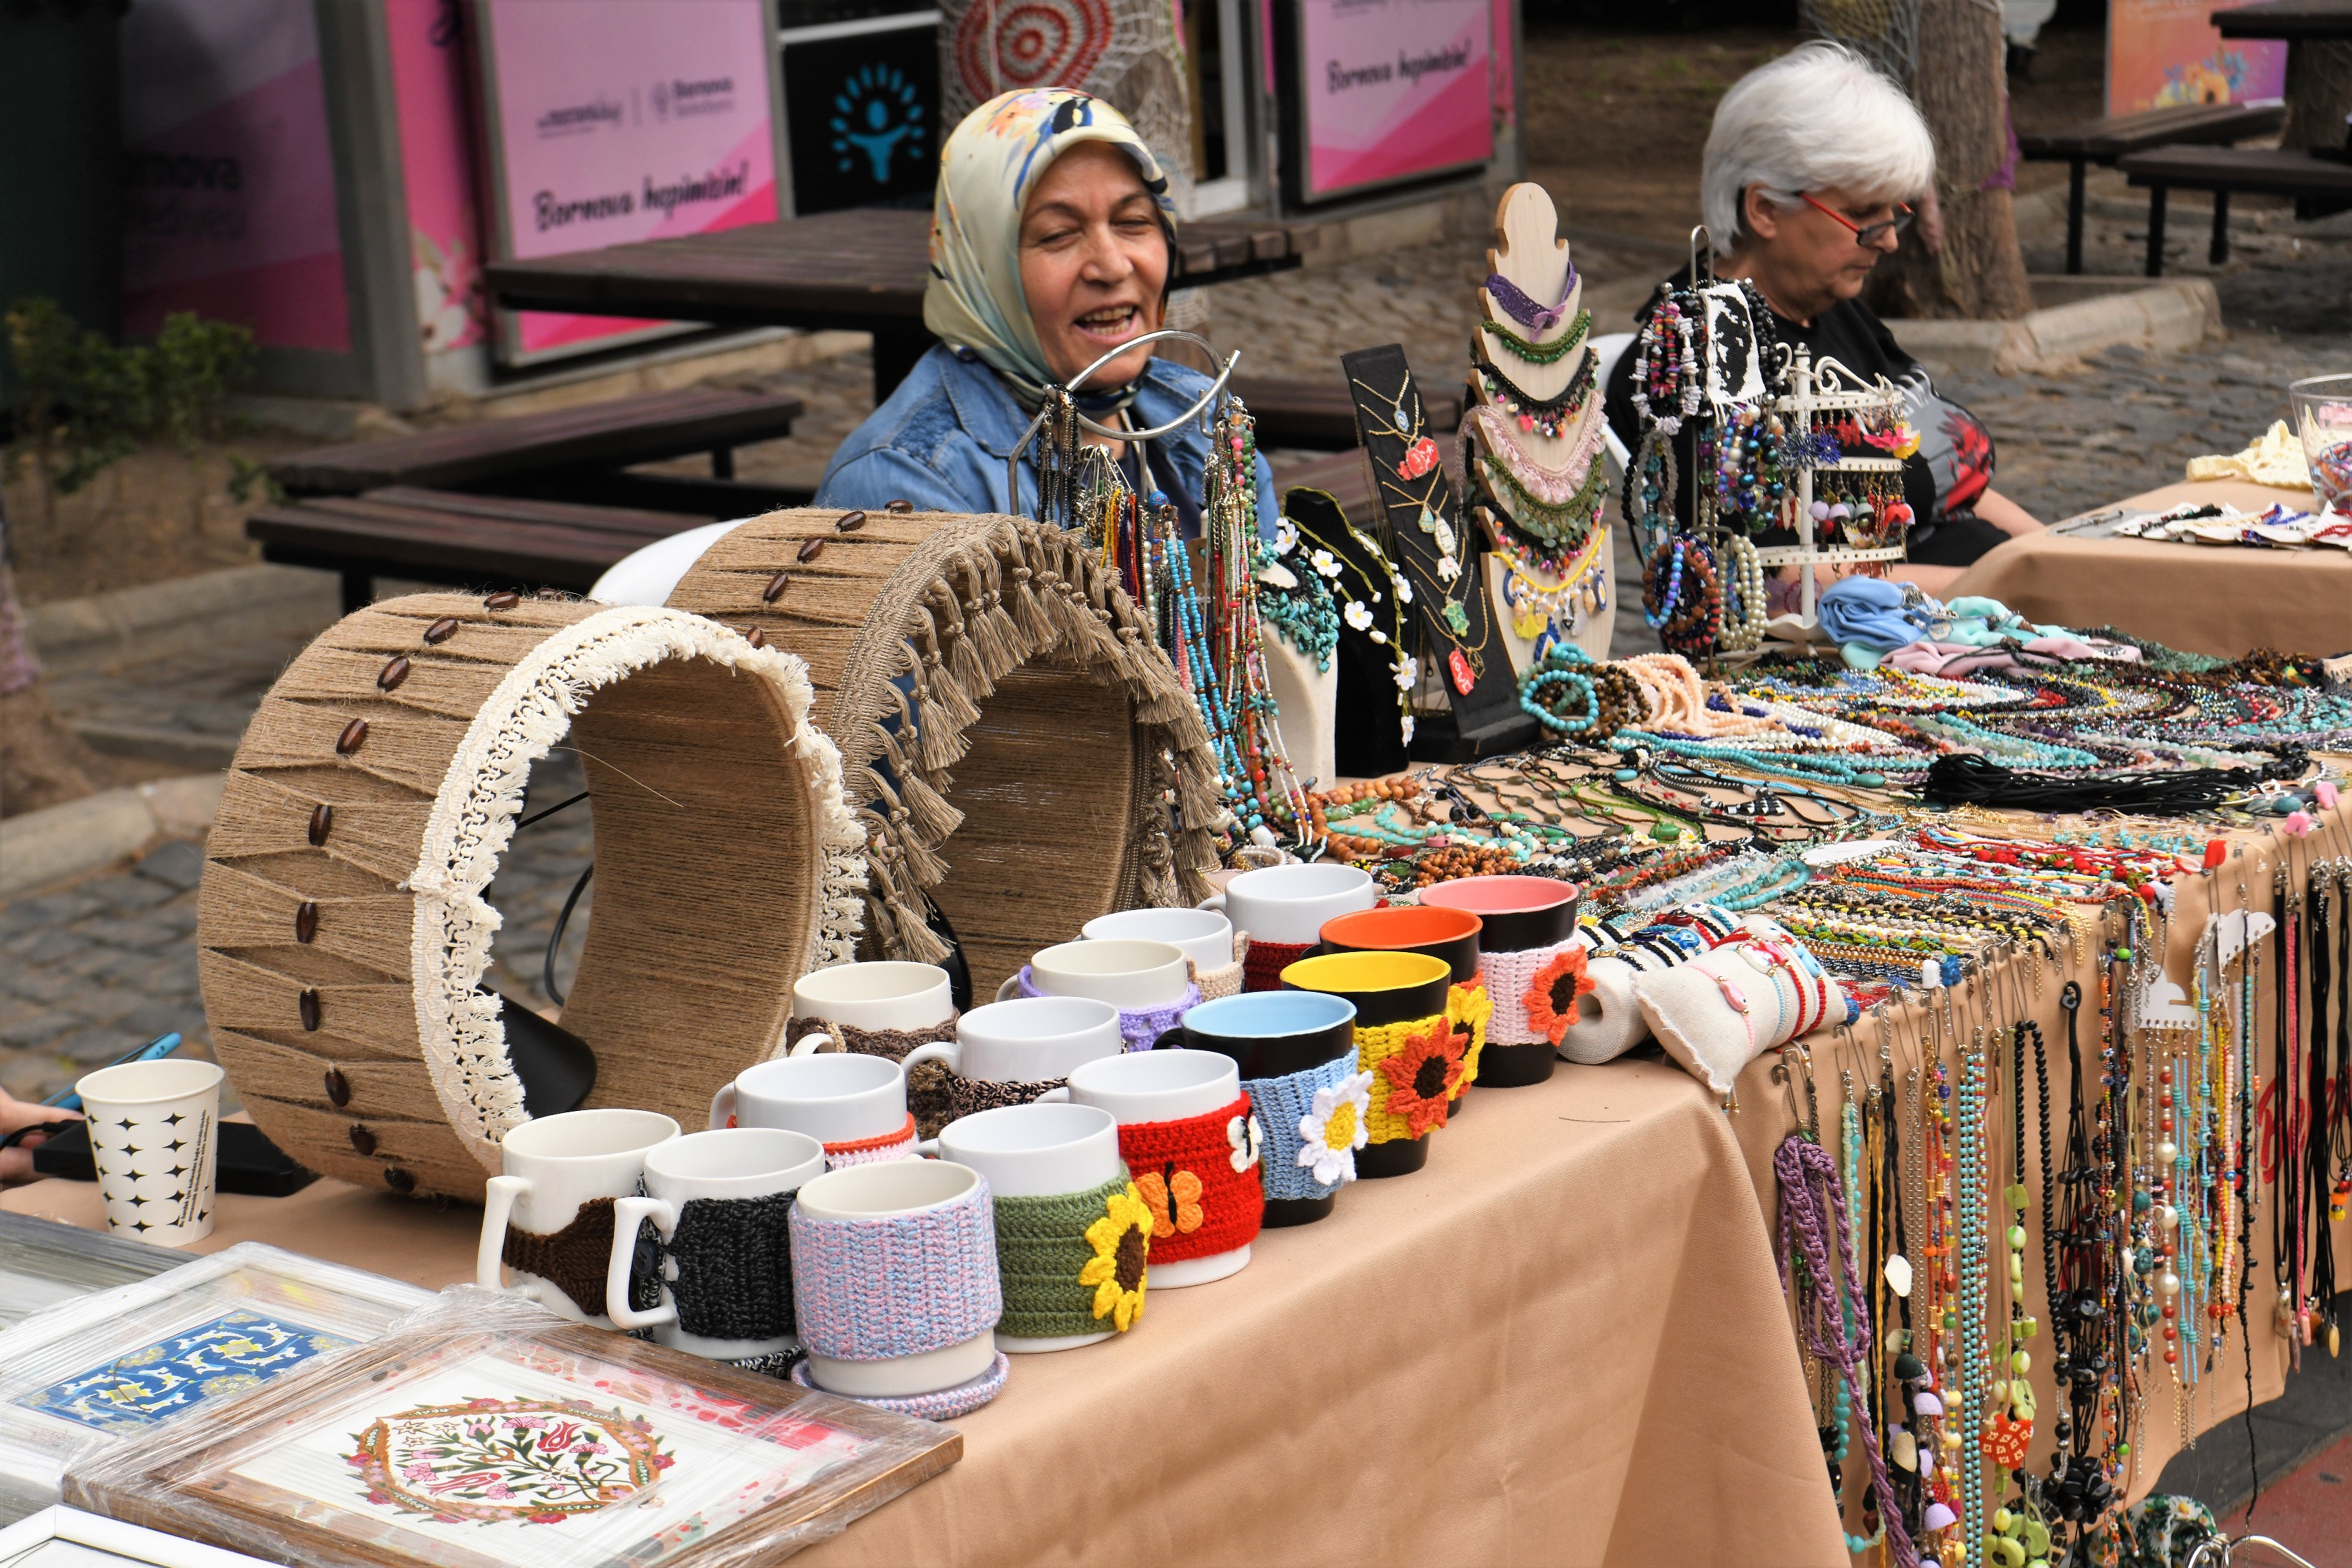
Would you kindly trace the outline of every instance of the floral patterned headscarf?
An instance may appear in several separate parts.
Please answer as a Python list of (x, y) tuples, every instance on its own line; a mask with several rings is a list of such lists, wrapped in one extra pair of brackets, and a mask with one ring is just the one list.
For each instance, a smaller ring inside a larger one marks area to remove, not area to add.
[(968, 349), (1001, 374), (1024, 403), (1034, 407), (1054, 377), (1046, 365), (1021, 280), (1018, 235), (1026, 196), (1057, 156), (1083, 141), (1108, 142), (1128, 152), (1159, 206), (1163, 227), (1173, 243), (1175, 210), (1167, 182), (1153, 153), (1126, 118), (1108, 102), (1066, 88), (1008, 91), (977, 107), (950, 134), (942, 151), (930, 240), (930, 274), (924, 302), (924, 325), (944, 342)]

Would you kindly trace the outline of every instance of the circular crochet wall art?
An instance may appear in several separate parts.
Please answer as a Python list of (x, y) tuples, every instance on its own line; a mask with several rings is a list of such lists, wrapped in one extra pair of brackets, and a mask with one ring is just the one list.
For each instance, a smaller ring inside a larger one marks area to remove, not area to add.
[(669, 605), (708, 615), (805, 657), (818, 697), (818, 723), (842, 749), (845, 792), (866, 833), (870, 875), (866, 921), (868, 956), (937, 962), (950, 950), (926, 922), (926, 895), (946, 916), (964, 953), (977, 997), (990, 994), (1038, 948), (1072, 938), (1087, 920), (1121, 908), (1192, 903), (1206, 895), (1221, 803), (1215, 762), (1195, 706), (1131, 601), (1073, 535), (1012, 517), (798, 509), (772, 513), (739, 526), (712, 543), (668, 594)]
[(268, 695), (240, 744), (207, 844), (198, 932), (203, 993), (215, 1051), (257, 1124), (309, 1168), (363, 1185), (478, 1199), (506, 1132), (529, 1118), (496, 994), (481, 987), (500, 916), (485, 896), (513, 834), (532, 767), (561, 744), (579, 753), (593, 800), (595, 908), (560, 1023), (595, 1053), (595, 1082), (586, 1104), (650, 1108), (700, 1125), (712, 1089), (777, 1047), (801, 973), (852, 956), (863, 914), (863, 840), (843, 798), (838, 752), (809, 719), (813, 695), (803, 661), (684, 612), (548, 599), (426, 594), (380, 602), (332, 626), (293, 662)]

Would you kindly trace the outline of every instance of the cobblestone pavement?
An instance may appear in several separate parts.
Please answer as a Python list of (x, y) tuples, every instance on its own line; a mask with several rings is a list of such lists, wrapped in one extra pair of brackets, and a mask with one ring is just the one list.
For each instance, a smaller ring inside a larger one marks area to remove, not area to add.
[[(2278, 212), (2252, 212), (2233, 222), (2236, 256), (2213, 276), (2232, 329), (2228, 340), (2177, 355), (2114, 349), (2073, 373), (2020, 377), (1951, 371), (1942, 383), (1988, 422), (1999, 444), (2000, 487), (2039, 516), (2053, 519), (2178, 478), (2188, 456), (2238, 449), (2284, 413), (2284, 384), (2297, 375), (2352, 368), (2352, 225), (2293, 225)], [(77, 1073), (172, 1028), (205, 1046), (192, 939), (200, 856), (194, 844), (166, 844), (132, 867), (0, 907), (0, 1085), (37, 1098), (68, 1085)], [(1402, 341), (1423, 382), (1440, 386), (1461, 374), (1482, 246), (1436, 246), (1227, 286), (1213, 291), (1208, 336), (1259, 375), (1337, 376), (1337, 355), (1352, 347)], [(118, 726), (234, 737), (297, 644), (228, 642), (198, 658), (58, 675), (54, 695), (68, 715)], [(494, 946), (493, 984), (538, 1008), (547, 1005), (540, 971), (547, 934), (586, 860), (592, 825), (585, 802), (520, 832), (491, 894), (507, 919)], [(811, 409), (794, 437), (744, 451), (738, 470), (747, 478), (812, 486), (832, 449), (871, 409), (869, 360), (855, 351), (759, 382), (801, 394)], [(1598, 331), (1622, 329), (1669, 258), (1639, 242), (1576, 246)], [(2136, 271), (2145, 205), (2094, 180), (2088, 266), (2094, 271)], [(530, 810), (579, 792), (577, 765), (559, 753), (538, 771)], [(2204, 225), (2184, 202), (2175, 207), (2181, 273), (2204, 274)], [(1619, 595), (1617, 652), (1655, 647), (1633, 600)], [(583, 893), (557, 965), (560, 986), (576, 963), (593, 895)], [(2028, 256), (2035, 270), (2056, 270), (2053, 239), (2037, 232)], [(1619, 581), (1638, 575), (1621, 549)]]

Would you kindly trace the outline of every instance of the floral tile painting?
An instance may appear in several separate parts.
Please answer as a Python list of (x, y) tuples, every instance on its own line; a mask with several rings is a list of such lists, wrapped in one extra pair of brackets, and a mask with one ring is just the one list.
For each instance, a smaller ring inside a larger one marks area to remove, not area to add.
[(109, 1433), (132, 1433), (181, 1414), (202, 1402), (254, 1388), (318, 1354), (349, 1345), (351, 1340), (250, 1311), (234, 1311), (16, 1398), (17, 1405)]

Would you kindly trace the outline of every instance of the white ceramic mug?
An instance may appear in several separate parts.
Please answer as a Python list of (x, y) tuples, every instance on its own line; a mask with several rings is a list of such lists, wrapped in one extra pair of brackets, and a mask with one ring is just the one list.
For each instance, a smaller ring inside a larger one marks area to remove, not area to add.
[(838, 1159), (845, 1145), (864, 1144), (904, 1132), (911, 1153), (912, 1133), (907, 1106), (905, 1072), (901, 1065), (886, 1058), (843, 1052), (775, 1059), (753, 1065), (719, 1091), (711, 1103), (709, 1124), (714, 1129), (736, 1126), (774, 1127), (802, 1133), (826, 1145), (828, 1155)]
[(187, 1057), (118, 1064), (82, 1075), (74, 1087), (81, 1096), (95, 1171), (110, 1230), (164, 1248), (184, 1246), (206, 1238), (214, 1230), (220, 1089), (225, 1071), (215, 1063)]
[(938, 1060), (964, 1079), (998, 1082), (1066, 1079), (1081, 1063), (1124, 1051), (1117, 1009), (1108, 1003), (1080, 997), (1021, 998), (985, 1005), (961, 1016), (957, 1040), (919, 1046), (903, 1060), (908, 1071), (920, 1062)]
[[(940, 1160), (911, 1160), (843, 1168), (812, 1181), (801, 1189), (794, 1202), (801, 1212), (813, 1219), (837, 1221), (872, 1220), (913, 1214), (962, 1198), (982, 1181), (978, 1172), (967, 1166)], [(845, 1360), (808, 1354), (809, 1376), (824, 1391), (863, 1397), (907, 1397), (955, 1387), (988, 1373), (998, 1353), (992, 1330), (985, 1330), (969, 1340), (917, 1354), (863, 1361)], [(797, 1266), (814, 1266), (802, 1260)]]
[[(715, 1338), (683, 1329), (670, 1283), (677, 1278), (677, 1261), (664, 1255), (659, 1304), (648, 1311), (633, 1311), (628, 1304), (630, 1278), (641, 1221), (652, 1220), (666, 1248), (674, 1240), (683, 1207), (691, 1201), (762, 1198), (792, 1194), (828, 1168), (823, 1145), (805, 1134), (781, 1129), (740, 1127), (683, 1134), (646, 1152), (644, 1183), (650, 1196), (622, 1197), (614, 1206), (614, 1235), (606, 1280), (606, 1312), (619, 1330), (654, 1329), (656, 1343), (707, 1358), (730, 1360), (784, 1354), (799, 1347), (797, 1336), (789, 1333), (765, 1338)], [(775, 1236), (758, 1239), (781, 1256), (786, 1245), (781, 1208), (774, 1219)]]
[(577, 1111), (529, 1121), (507, 1133), (501, 1141), (501, 1174), (488, 1180), (477, 1267), (478, 1286), (520, 1295), (564, 1316), (603, 1327), (614, 1326), (607, 1315), (583, 1307), (554, 1281), (519, 1269), (510, 1287), (502, 1277), (502, 1256), (509, 1225), (531, 1234), (551, 1237), (574, 1222), (582, 1207), (593, 1199), (635, 1197), (644, 1175), (646, 1151), (679, 1135), (678, 1124), (667, 1115), (639, 1110), (609, 1108)]
[[(986, 1178), (993, 1197), (1051, 1197), (1096, 1189), (1122, 1171), (1117, 1121), (1109, 1112), (1095, 1106), (1042, 1103), (987, 1110), (952, 1123), (922, 1151), (976, 1170)], [(1009, 1353), (1044, 1353), (1090, 1344), (1111, 1337), (1115, 1330), (1108, 1327), (1098, 1333), (1045, 1338), (995, 1335), (996, 1347)]]
[(1116, 912), (1087, 922), (1081, 931), (1085, 939), (1099, 941), (1128, 939), (1166, 943), (1177, 946), (1202, 973), (1228, 967), (1234, 961), (1234, 925), (1223, 915), (1213, 910), (1179, 908), (1144, 908)]
[(1285, 945), (1315, 944), (1324, 923), (1336, 916), (1374, 907), (1378, 898), (1370, 874), (1352, 866), (1320, 863), (1300, 863), (1275, 866), (1245, 873), (1228, 881), (1223, 890), (1202, 901), (1198, 908), (1223, 912), (1234, 929), (1249, 932), (1254, 940)]
[[(1202, 1115), (1233, 1103), (1241, 1094), (1238, 1063), (1231, 1057), (1210, 1051), (1172, 1049), (1129, 1052), (1085, 1064), (1071, 1073), (1066, 1093), (1070, 1103), (1108, 1111), (1120, 1124), (1164, 1122)], [(1149, 1281), (1153, 1288), (1172, 1289), (1209, 1282), (1235, 1273), (1248, 1263), (1252, 1247), (1245, 1245), (1223, 1253), (1149, 1265)]]
[[(944, 969), (929, 964), (897, 961), (845, 963), (813, 971), (802, 977), (793, 987), (793, 1019), (812, 1019), (856, 1030), (908, 1032), (934, 1029), (955, 1017), (950, 977)], [(794, 1046), (792, 1055), (808, 1055), (831, 1040), (831, 1035), (815, 1033), (803, 1036)]]
[[(1050, 946), (1034, 954), (1029, 967), (1032, 985), (1045, 995), (1089, 998), (1109, 1003), (1121, 1011), (1142, 1011), (1171, 1007), (1181, 1003), (1192, 980), (1183, 950), (1167, 942), (1124, 939), (1084, 940)], [(1017, 995), (1018, 976), (1008, 977), (996, 994), (1000, 1002)]]

